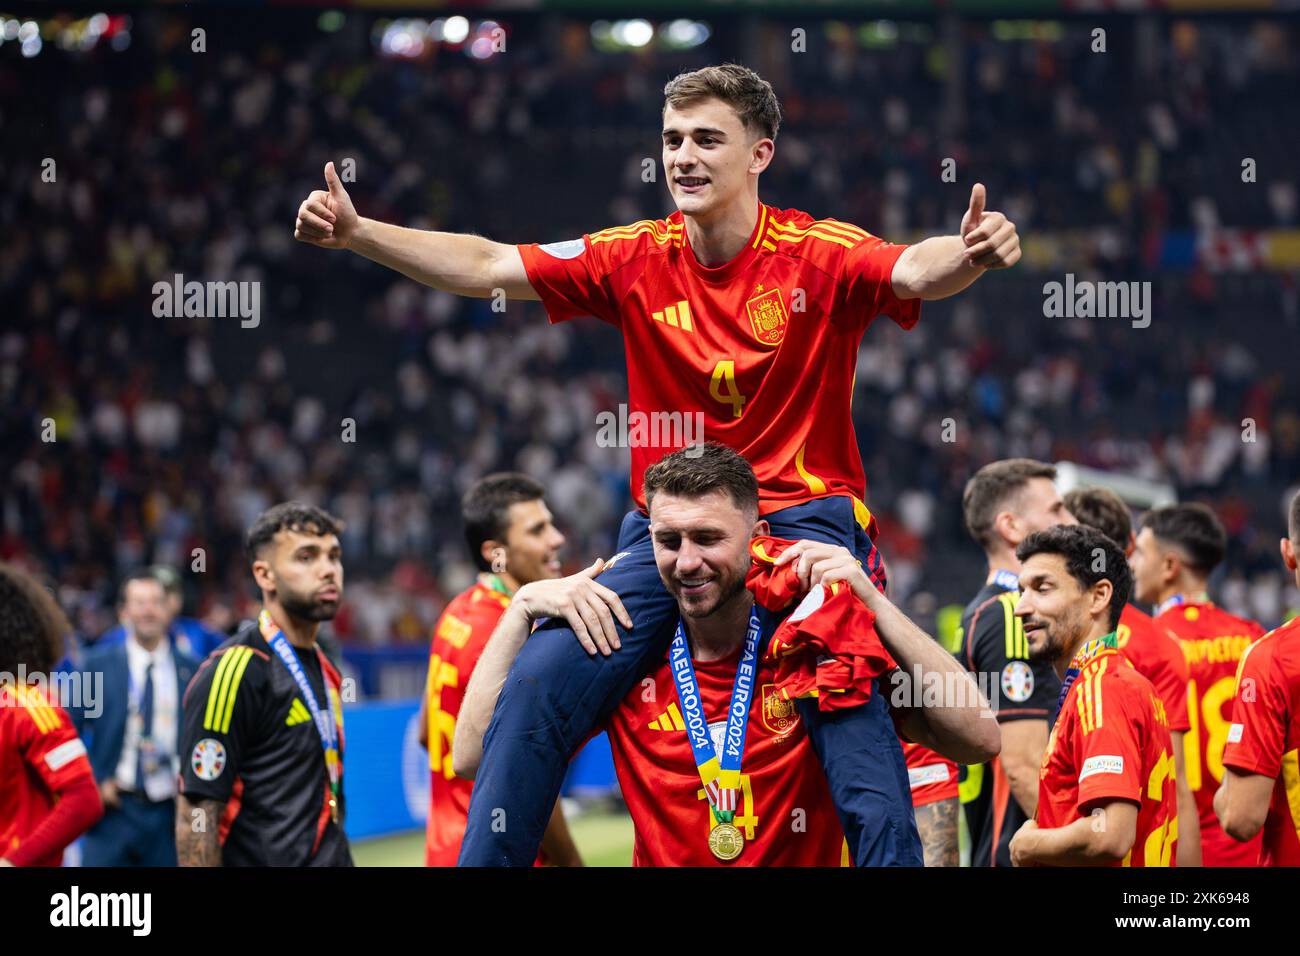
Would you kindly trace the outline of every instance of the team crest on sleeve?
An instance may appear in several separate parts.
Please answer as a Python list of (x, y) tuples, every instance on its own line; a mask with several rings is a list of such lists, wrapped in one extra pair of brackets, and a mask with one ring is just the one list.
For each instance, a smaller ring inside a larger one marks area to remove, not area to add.
[(1028, 664), (1020, 660), (1012, 660), (1004, 667), (1001, 677), (1001, 686), (1003, 694), (1008, 700), (1017, 703), (1022, 703), (1028, 700), (1033, 693), (1034, 685), (1034, 676), (1032, 670)]
[(756, 338), (761, 344), (771, 346), (779, 345), (784, 337), (788, 323), (788, 318), (779, 287), (765, 291), (760, 284), (756, 289), (757, 294), (746, 302), (746, 307), (753, 332)]
[(196, 743), (191, 756), (191, 766), (196, 776), (200, 779), (206, 781), (212, 781), (218, 778), (224, 770), (226, 763), (226, 752), (222, 743), (214, 738), (204, 738)]
[(540, 250), (555, 258), (564, 260), (576, 258), (585, 251), (585, 241), (581, 238), (539, 245)]

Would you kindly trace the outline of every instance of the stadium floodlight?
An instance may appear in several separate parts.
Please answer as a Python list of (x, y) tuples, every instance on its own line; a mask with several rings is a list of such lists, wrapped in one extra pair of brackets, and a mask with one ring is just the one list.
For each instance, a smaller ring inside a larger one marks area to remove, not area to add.
[(1152, 481), (1131, 475), (1105, 471), (1065, 461), (1056, 463), (1057, 473), (1056, 485), (1062, 494), (1081, 487), (1104, 487), (1116, 492), (1129, 506), (1146, 509), (1173, 504), (1178, 501), (1176, 490), (1171, 484)]

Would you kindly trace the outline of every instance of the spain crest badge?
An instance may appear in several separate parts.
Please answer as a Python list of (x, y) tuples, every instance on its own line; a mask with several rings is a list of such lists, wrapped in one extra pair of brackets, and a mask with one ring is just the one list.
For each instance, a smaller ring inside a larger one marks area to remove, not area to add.
[(788, 318), (779, 287), (764, 292), (759, 285), (759, 294), (747, 301), (746, 306), (749, 319), (755, 336), (761, 344), (772, 346), (779, 345), (783, 339), (788, 325)]

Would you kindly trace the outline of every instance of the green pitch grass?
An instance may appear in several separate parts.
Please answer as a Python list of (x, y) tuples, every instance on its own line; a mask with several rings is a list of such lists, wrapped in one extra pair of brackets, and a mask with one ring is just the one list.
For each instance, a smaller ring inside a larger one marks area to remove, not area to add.
[[(571, 832), (586, 865), (598, 867), (624, 867), (632, 865), (633, 828), (630, 820), (624, 812), (593, 812), (568, 818)], [(354, 842), (352, 847), (354, 859), (358, 866), (424, 866), (424, 835), (422, 831)]]

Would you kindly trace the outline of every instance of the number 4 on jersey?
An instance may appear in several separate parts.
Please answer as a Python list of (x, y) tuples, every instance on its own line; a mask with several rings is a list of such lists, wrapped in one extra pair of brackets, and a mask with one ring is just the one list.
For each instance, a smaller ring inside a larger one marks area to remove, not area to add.
[(735, 379), (734, 360), (723, 360), (718, 362), (713, 371), (710, 384), (710, 396), (717, 401), (732, 406), (734, 419), (741, 417), (743, 405), (747, 398), (740, 393)]

